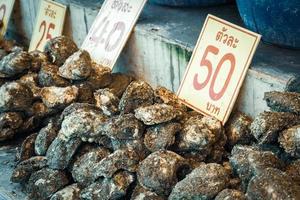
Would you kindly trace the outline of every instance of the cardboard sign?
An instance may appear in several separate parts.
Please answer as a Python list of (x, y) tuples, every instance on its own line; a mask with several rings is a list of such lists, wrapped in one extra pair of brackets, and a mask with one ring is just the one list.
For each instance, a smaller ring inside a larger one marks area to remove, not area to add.
[(55, 2), (46, 0), (42, 0), (40, 4), (40, 6), (37, 18), (30, 45), (29, 50), (29, 51), (38, 50), (43, 51), (45, 45), (48, 40), (61, 35), (62, 34), (65, 16), (66, 10), (66, 6), (63, 5)]
[(7, 29), (8, 24), (13, 8), (15, 0), (0, 0), (0, 22), (1, 20), (0, 27), (0, 38), (4, 37), (5, 34)]
[(225, 124), (231, 112), (251, 61), (260, 40), (261, 36), (257, 34), (216, 17), (211, 15), (208, 15), (192, 56), (179, 89), (178, 96), (185, 104), (205, 115), (213, 116)]
[(90, 54), (92, 59), (99, 64), (103, 66), (109, 67), (112, 69), (118, 58), (140, 14), (147, 0), (106, 0), (102, 6), (100, 11), (97, 16), (86, 38), (83, 43), (81, 48), (87, 50)]

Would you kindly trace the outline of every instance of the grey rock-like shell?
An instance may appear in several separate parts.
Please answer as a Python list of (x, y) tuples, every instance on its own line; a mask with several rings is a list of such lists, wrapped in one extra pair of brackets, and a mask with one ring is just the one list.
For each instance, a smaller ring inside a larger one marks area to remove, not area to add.
[(78, 185), (79, 184), (75, 184), (77, 183), (70, 185), (60, 190), (53, 195), (50, 199), (51, 200), (78, 200), (80, 195), (81, 189)]
[(172, 106), (165, 104), (156, 104), (152, 105), (143, 107), (140, 107), (135, 110), (135, 117), (140, 120), (144, 122), (143, 123), (147, 125), (151, 125), (158, 124), (170, 121), (176, 118), (178, 114), (178, 111)]
[(273, 111), (282, 112), (291, 112), (299, 114), (300, 112), (300, 93), (290, 92), (281, 92), (274, 91), (270, 92), (266, 92), (264, 96), (264, 100), (266, 100), (267, 104)]
[(54, 169), (58, 169), (62, 170), (67, 168), (73, 156), (78, 148), (81, 144), (82, 143), (80, 139), (81, 138), (74, 138), (67, 141), (59, 137), (56, 137), (56, 138), (49, 147), (47, 151), (46, 156), (48, 161), (47, 163), (50, 168)]
[(146, 131), (144, 139), (145, 146), (152, 152), (154, 152), (160, 150), (165, 150), (167, 149), (175, 143), (175, 134), (179, 132), (181, 130), (181, 126), (179, 123), (175, 123), (169, 122), (170, 123), (166, 123), (150, 127)]
[(146, 189), (139, 185), (137, 185), (134, 190), (133, 192), (130, 200), (164, 200), (167, 199), (163, 196), (160, 196), (154, 192), (151, 191)]
[(65, 87), (70, 85), (71, 84), (67, 80), (63, 78), (58, 75), (58, 66), (51, 64), (46, 64), (41, 67), (41, 69), (38, 74), (38, 81), (40, 86), (45, 87), (55, 86), (60, 87)]
[(76, 84), (76, 86), (78, 89), (78, 97), (77, 102), (82, 103), (96, 104), (95, 103), (95, 101), (93, 92), (94, 92), (93, 88), (89, 83), (85, 82), (84, 83), (78, 84)]
[(119, 109), (121, 113), (128, 113), (133, 112), (136, 108), (146, 106), (152, 105), (154, 101), (154, 92), (150, 85), (147, 83), (143, 81), (132, 81), (126, 89), (122, 96), (120, 100)]
[(72, 103), (77, 99), (78, 95), (78, 89), (76, 86), (62, 87), (57, 87), (51, 86), (53, 87), (44, 87), (41, 91), (41, 97), (44, 104), (49, 108), (62, 108), (66, 107)]
[(26, 86), (30, 89), (32, 93), (34, 98), (37, 99), (41, 98), (40, 97), (40, 93), (41, 89), (38, 84), (38, 74), (34, 73), (29, 73), (27, 74), (22, 76), (19, 80), (19, 82)]
[(91, 72), (91, 66), (92, 64), (90, 56), (88, 52), (84, 50), (80, 50), (71, 55), (59, 69), (59, 75), (64, 78), (72, 80), (83, 80), (89, 77), (89, 76)]
[(228, 186), (229, 176), (226, 171), (221, 165), (213, 163), (205, 164), (195, 169), (189, 174), (188, 174), (186, 178), (176, 184), (169, 197), (169, 200), (191, 199), (204, 200), (213, 200), (217, 194)]
[(16, 133), (18, 129), (22, 126), (23, 122), (23, 118), (21, 114), (16, 112), (8, 112), (4, 113), (1, 113), (0, 116), (0, 141), (4, 141), (8, 139), (11, 139)]
[(83, 190), (82, 191), (80, 197), (85, 200), (94, 200), (99, 199), (103, 200), (124, 199), (124, 198), (129, 187), (135, 180), (135, 178), (133, 174), (129, 172), (125, 171), (121, 171), (117, 173), (110, 179), (106, 178), (98, 181), (92, 184)]
[(30, 107), (33, 99), (33, 95), (30, 89), (26, 86), (20, 83), (16, 82), (10, 82), (6, 83), (0, 87), (0, 112), (15, 111), (25, 111), (29, 109)]
[(114, 95), (110, 89), (106, 88), (104, 89), (100, 89), (93, 93), (96, 101), (96, 106), (102, 110), (105, 115), (110, 116), (117, 114), (119, 110), (118, 111), (119, 100), (120, 102), (119, 98)]
[(26, 182), (30, 178), (31, 174), (47, 166), (47, 161), (46, 157), (42, 156), (35, 156), (23, 161), (17, 165), (13, 172), (11, 176), (11, 181), (17, 183), (22, 183)]
[(133, 77), (130, 76), (125, 74), (117, 73), (112, 73), (112, 81), (108, 87), (112, 93), (113, 93), (119, 98), (121, 98), (123, 94), (128, 86), (133, 80)]
[(60, 136), (67, 140), (78, 137), (83, 139), (84, 141), (89, 140), (87, 141), (93, 142), (101, 133), (98, 132), (98, 127), (102, 125), (107, 119), (105, 115), (104, 115), (98, 110), (94, 109), (82, 108), (70, 113), (70, 114), (65, 116), (63, 121), (62, 122), (60, 132)]
[(91, 185), (94, 181), (93, 168), (93, 167), (103, 159), (111, 153), (106, 149), (101, 147), (100, 147), (86, 153), (78, 158), (75, 162), (72, 167), (72, 176), (75, 181), (81, 185), (86, 186)]
[(295, 114), (291, 113), (279, 112), (270, 112), (266, 111), (264, 112), (259, 114), (254, 120), (251, 125), (250, 130), (251, 128), (251, 133), (258, 141), (261, 144), (276, 142), (277, 141), (279, 132), (285, 129), (293, 126), (299, 123), (300, 121), (300, 117)]
[(4, 57), (0, 62), (0, 77), (5, 78), (10, 78), (21, 74), (25, 72), (31, 68), (31, 59), (32, 59), (29, 53), (24, 51), (15, 51), (17, 52), (13, 52)]
[(158, 103), (164, 103), (170, 105), (179, 110), (183, 111), (187, 111), (187, 107), (179, 100), (176, 94), (164, 87), (159, 86), (159, 87), (156, 88), (154, 92), (155, 97), (155, 101)]
[(299, 159), (295, 161), (294, 161), (286, 167), (285, 172), (285, 173), (291, 177), (293, 181), (299, 185), (300, 185), (300, 161)]
[(250, 132), (250, 126), (252, 122), (252, 119), (248, 116), (242, 113), (238, 112), (237, 113), (233, 113), (233, 115), (231, 116), (226, 124), (225, 128), (228, 141), (228, 146), (232, 147), (237, 144), (250, 144), (250, 143), (253, 138), (253, 137)]
[(286, 152), (292, 156), (298, 158), (300, 158), (300, 143), (299, 139), (300, 135), (300, 125), (297, 125), (287, 129), (280, 133), (280, 135), (278, 139), (278, 141), (280, 145), (285, 151)]
[(99, 178), (100, 177), (105, 177), (109, 178), (113, 176), (118, 170), (124, 170), (132, 172), (136, 172), (138, 165), (140, 161), (140, 158), (137, 152), (131, 149), (122, 149), (116, 151), (100, 161), (100, 162), (95, 165), (93, 169), (94, 179), (95, 180)]
[(300, 199), (300, 186), (293, 182), (292, 179), (283, 172), (277, 169), (272, 168), (268, 168), (261, 173), (255, 176), (250, 182), (247, 189), (247, 198), (250, 200), (256, 200), (273, 199), (271, 200), (280, 199)]
[(140, 121), (135, 118), (133, 114), (123, 114), (125, 115), (121, 115), (110, 118), (106, 123), (99, 127), (99, 131), (100, 131), (104, 134), (113, 139), (129, 140), (132, 139), (132, 140), (141, 138), (143, 135), (144, 130), (144, 126)]
[(283, 165), (282, 161), (273, 153), (269, 151), (261, 151), (251, 146), (244, 146), (236, 145), (233, 149), (231, 153), (231, 157), (229, 159), (230, 163), (235, 174), (237, 174), (242, 181), (242, 186), (244, 191), (246, 189), (248, 184), (252, 177), (260, 173), (265, 169), (269, 167), (277, 168), (282, 169)]
[(41, 129), (38, 134), (35, 141), (35, 151), (36, 155), (40, 155), (42, 156), (46, 155), (48, 148), (56, 137), (58, 133), (58, 127), (56, 123), (52, 121), (49, 122), (47, 126)]
[(35, 200), (44, 200), (48, 199), (56, 192), (61, 189), (66, 185), (69, 183), (68, 176), (64, 173), (66, 172), (51, 169), (47, 168), (44, 168), (36, 172), (31, 175), (27, 185), (27, 190), (29, 193), (29, 198)]
[(138, 175), (138, 181), (143, 187), (155, 192), (160, 195), (168, 195), (177, 182), (178, 180), (177, 175), (178, 169), (185, 164), (185, 160), (179, 155), (173, 152), (169, 151), (156, 151), (150, 155), (139, 164)]
[(47, 42), (44, 48), (44, 52), (47, 54), (49, 60), (53, 63), (58, 66), (60, 66), (65, 62), (67, 58), (77, 51), (78, 51), (78, 48), (76, 44), (69, 38), (65, 36), (59, 36), (52, 39)]
[(100, 65), (93, 63), (92, 62), (92, 67), (90, 75), (86, 81), (86, 82), (90, 84), (94, 91), (95, 90), (96, 90), (107, 87), (112, 81), (111, 69), (107, 67), (103, 67)]
[(34, 145), (37, 134), (35, 133), (36, 134), (32, 134), (26, 138), (23, 142), (19, 151), (16, 156), (17, 160), (20, 162), (28, 159), (35, 155), (34, 149)]
[(32, 58), (30, 71), (35, 72), (39, 72), (42, 66), (49, 64), (49, 61), (47, 55), (45, 53), (38, 50), (35, 50), (28, 53), (30, 54)]
[(217, 195), (218, 196), (214, 199), (217, 200), (246, 200), (246, 197), (244, 193), (238, 190), (228, 189), (226, 189), (222, 191)]
[(189, 119), (184, 125), (178, 140), (177, 142), (178, 144), (177, 146), (179, 151), (188, 151), (192, 150), (201, 151), (206, 150), (210, 148), (218, 141), (219, 141), (222, 135), (223, 129), (221, 122), (216, 119), (212, 117), (204, 117), (194, 116)]

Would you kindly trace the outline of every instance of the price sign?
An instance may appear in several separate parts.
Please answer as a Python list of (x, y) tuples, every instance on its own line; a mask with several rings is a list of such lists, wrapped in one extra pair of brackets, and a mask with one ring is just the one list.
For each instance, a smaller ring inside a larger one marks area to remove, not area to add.
[(116, 62), (141, 12), (147, 0), (106, 0), (102, 6), (86, 38), (83, 43), (81, 48), (87, 50), (90, 54), (93, 60), (99, 64), (108, 67), (112, 68)]
[(61, 35), (62, 34), (65, 16), (66, 10), (66, 6), (63, 5), (55, 2), (46, 0), (42, 0), (40, 4), (40, 6), (36, 22), (31, 41), (29, 49), (29, 51), (38, 50), (43, 51), (45, 45), (48, 40)]
[(7, 28), (10, 16), (12, 12), (13, 8), (13, 7), (15, 0), (0, 0), (0, 38), (1, 38), (5, 35)]
[(214, 116), (224, 124), (227, 120), (231, 112), (241, 86), (258, 44), (260, 40), (261, 36), (257, 34), (216, 17), (211, 15), (208, 15), (192, 56), (177, 94), (183, 103), (205, 115)]

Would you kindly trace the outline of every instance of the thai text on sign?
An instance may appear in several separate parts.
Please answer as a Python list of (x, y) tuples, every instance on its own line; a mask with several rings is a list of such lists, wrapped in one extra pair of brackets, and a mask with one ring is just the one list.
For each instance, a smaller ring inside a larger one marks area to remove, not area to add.
[(187, 68), (178, 92), (178, 97), (187, 105), (205, 115), (214, 116), (224, 124), (227, 120), (231, 112), (241, 87), (247, 71), (260, 40), (261, 36), (248, 30), (211, 15), (208, 15), (192, 56)]
[(38, 13), (35, 26), (32, 37), (29, 49), (29, 51), (38, 50), (43, 51), (45, 45), (47, 41), (62, 34), (65, 16), (66, 10), (66, 6), (63, 5), (55, 2), (46, 0), (42, 0), (40, 4), (39, 12)]
[(81, 48), (87, 50), (90, 54), (93, 60), (99, 64), (108, 67), (112, 68), (116, 62), (136, 22), (147, 0), (106, 0), (102, 6), (88, 34), (83, 43)]

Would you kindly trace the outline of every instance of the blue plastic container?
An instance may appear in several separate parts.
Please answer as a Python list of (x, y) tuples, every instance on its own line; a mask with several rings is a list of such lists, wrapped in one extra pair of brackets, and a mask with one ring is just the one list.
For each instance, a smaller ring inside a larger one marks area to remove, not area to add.
[(237, 0), (237, 3), (240, 14), (246, 26), (250, 29), (262, 35), (262, 38), (264, 42), (270, 43), (285, 47), (300, 49), (300, 0)]
[(162, 5), (171, 6), (185, 7), (198, 6), (211, 6), (215, 5), (224, 4), (230, 2), (232, 2), (232, 0), (149, 0), (150, 3), (154, 3)]

